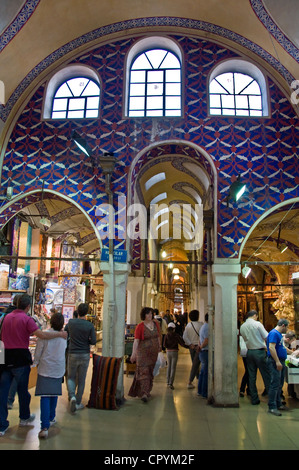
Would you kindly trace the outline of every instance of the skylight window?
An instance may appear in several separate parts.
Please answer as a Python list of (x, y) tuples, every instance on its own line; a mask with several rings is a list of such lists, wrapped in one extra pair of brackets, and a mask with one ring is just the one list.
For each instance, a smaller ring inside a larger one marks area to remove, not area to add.
[(164, 172), (162, 172), (160, 173), (155, 175), (148, 180), (147, 181), (145, 184), (145, 189), (147, 190), (151, 188), (151, 187), (157, 183), (162, 181), (166, 179), (166, 176)]

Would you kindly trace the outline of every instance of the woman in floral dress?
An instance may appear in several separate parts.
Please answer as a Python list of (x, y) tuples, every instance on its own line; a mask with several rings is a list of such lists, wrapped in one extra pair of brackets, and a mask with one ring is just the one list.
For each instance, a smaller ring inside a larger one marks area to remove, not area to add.
[(142, 401), (147, 402), (153, 385), (153, 372), (157, 359), (158, 354), (161, 349), (160, 338), (159, 324), (154, 318), (154, 312), (152, 308), (148, 307), (144, 307), (141, 311), (140, 317), (142, 321), (137, 326), (135, 330), (135, 336), (131, 358), (131, 362), (136, 362), (136, 370), (132, 385), (129, 391), (129, 396), (134, 397), (139, 397)]

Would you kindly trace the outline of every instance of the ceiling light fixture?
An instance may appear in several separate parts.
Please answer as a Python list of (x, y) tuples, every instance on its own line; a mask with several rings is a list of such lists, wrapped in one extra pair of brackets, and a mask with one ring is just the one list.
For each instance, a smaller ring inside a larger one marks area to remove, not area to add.
[(245, 265), (242, 270), (242, 275), (246, 278), (248, 277), (251, 271), (251, 268), (249, 267), (245, 264)]
[(84, 138), (83, 138), (75, 131), (73, 131), (72, 135), (72, 139), (81, 151), (87, 155), (87, 156), (91, 157), (92, 153), (92, 151), (91, 149)]
[(49, 228), (51, 226), (51, 222), (48, 218), (44, 217), (42, 217), (39, 222), (40, 222), (40, 224), (44, 225), (44, 226)]
[(173, 268), (172, 273), (173, 274), (179, 274), (180, 272), (179, 268)]
[(288, 245), (284, 243), (283, 242), (280, 246), (280, 252), (281, 254), (285, 252), (288, 248)]
[(241, 182), (240, 179), (240, 175), (238, 175), (237, 179), (231, 185), (229, 189), (229, 193), (226, 199), (227, 203), (227, 207), (229, 203), (229, 200), (233, 199), (234, 201), (238, 201), (244, 193), (246, 189), (246, 184)]

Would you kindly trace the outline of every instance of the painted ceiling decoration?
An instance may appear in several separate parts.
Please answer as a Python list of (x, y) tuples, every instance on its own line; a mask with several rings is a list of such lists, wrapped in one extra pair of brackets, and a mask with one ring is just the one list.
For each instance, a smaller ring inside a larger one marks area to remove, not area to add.
[(260, 0), (250, 0), (251, 5), (257, 16), (269, 32), (279, 43), (295, 60), (299, 61), (299, 50), (297, 46), (290, 40), (290, 38), (285, 35), (269, 14), (262, 1)]

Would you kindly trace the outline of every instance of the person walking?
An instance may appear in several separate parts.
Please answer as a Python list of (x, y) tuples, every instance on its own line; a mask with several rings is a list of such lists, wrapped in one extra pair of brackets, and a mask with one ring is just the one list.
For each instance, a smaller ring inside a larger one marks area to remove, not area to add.
[(174, 389), (173, 385), (175, 376), (177, 363), (178, 359), (179, 345), (184, 346), (182, 347), (188, 348), (181, 336), (176, 332), (176, 326), (172, 321), (168, 325), (167, 332), (164, 342), (167, 354), (167, 385), (170, 389)]
[(203, 325), (200, 330), (199, 343), (198, 347), (199, 353), (199, 358), (201, 363), (201, 367), (199, 375), (198, 384), (198, 395), (204, 397), (202, 398), (207, 398), (208, 392), (208, 363), (209, 333), (208, 314), (205, 314), (205, 321)]
[(148, 307), (143, 307), (140, 314), (141, 321), (136, 327), (134, 336), (133, 351), (130, 359), (132, 363), (136, 362), (136, 370), (132, 384), (128, 393), (129, 397), (139, 397), (145, 403), (147, 403), (153, 386), (154, 375), (153, 374), (154, 368), (157, 360), (158, 354), (161, 349), (159, 325), (158, 321), (154, 319), (154, 312), (152, 308)]
[(69, 334), (67, 375), (67, 382), (68, 396), (70, 404), (70, 410), (72, 414), (77, 410), (83, 409), (82, 399), (84, 391), (86, 378), (90, 360), (90, 346), (96, 344), (96, 335), (94, 325), (86, 319), (89, 309), (88, 303), (82, 303), (77, 307), (78, 318), (70, 319), (65, 327), (65, 331)]
[[(39, 433), (39, 438), (47, 438), (50, 425), (55, 423), (56, 409), (58, 398), (62, 393), (62, 382), (65, 371), (65, 352), (67, 343), (66, 339), (58, 337), (52, 340), (38, 339), (34, 359), (34, 363), (38, 368), (38, 374), (35, 392), (35, 395), (41, 397), (40, 406), (41, 430)], [(64, 316), (57, 312), (52, 314), (50, 321), (51, 331), (62, 331), (64, 324)]]
[(287, 353), (292, 354), (293, 351), (285, 347), (282, 335), (286, 333), (289, 322), (287, 319), (280, 319), (278, 322), (276, 327), (270, 331), (267, 340), (267, 351), (268, 361), (271, 378), (268, 396), (268, 412), (276, 416), (281, 416), (280, 411), (288, 411), (289, 409), (287, 406), (282, 404), (281, 397), (285, 374), (285, 361), (287, 358)]
[(240, 327), (240, 332), (246, 344), (247, 350), (247, 363), (248, 375), (249, 391), (252, 405), (258, 405), (260, 401), (257, 390), (256, 384), (257, 370), (259, 370), (263, 378), (265, 389), (263, 393), (264, 395), (268, 393), (270, 381), (270, 375), (267, 363), (266, 352), (266, 345), (265, 341), (268, 335), (268, 333), (262, 324), (258, 320), (258, 314), (256, 310), (252, 310), (247, 313), (246, 320)]
[(190, 355), (192, 364), (189, 377), (187, 388), (192, 390), (194, 387), (193, 382), (194, 378), (199, 376), (199, 370), (200, 364), (198, 348), (199, 338), (199, 332), (204, 322), (199, 322), (199, 311), (195, 309), (190, 311), (189, 316), (190, 322), (186, 326), (183, 335), (183, 339), (185, 343), (189, 348)]
[(31, 396), (28, 390), (29, 375), (32, 362), (32, 358), (29, 349), (29, 338), (33, 335), (38, 338), (51, 340), (55, 338), (61, 337), (66, 339), (67, 335), (64, 331), (43, 331), (38, 328), (32, 317), (28, 315), (31, 305), (31, 297), (27, 294), (23, 294), (18, 300), (18, 307), (4, 318), (2, 326), (1, 336), (5, 349), (5, 363), (0, 376), (0, 436), (3, 436), (9, 427), (7, 401), (11, 383), (15, 377), (17, 384), (17, 389), (19, 400), (19, 408), (20, 426), (25, 426), (31, 423), (34, 419), (36, 415), (30, 413), (30, 406)]

